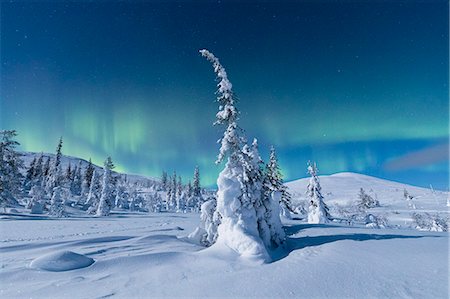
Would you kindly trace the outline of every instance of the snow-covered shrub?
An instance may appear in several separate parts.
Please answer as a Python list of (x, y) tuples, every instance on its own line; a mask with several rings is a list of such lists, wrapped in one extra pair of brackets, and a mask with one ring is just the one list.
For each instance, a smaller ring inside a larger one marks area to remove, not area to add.
[(388, 226), (388, 221), (386, 217), (382, 215), (367, 214), (364, 218), (365, 225), (366, 227), (375, 228), (387, 228)]
[(303, 215), (307, 215), (308, 212), (306, 207), (308, 203), (306, 201), (302, 200), (303, 201), (299, 201), (297, 205), (295, 206), (294, 211), (295, 214)]
[(359, 199), (357, 203), (357, 207), (361, 210), (363, 210), (380, 206), (379, 201), (373, 198), (368, 194), (367, 194), (363, 188), (360, 188), (360, 190), (358, 196)]
[(415, 229), (423, 231), (429, 231), (444, 232), (448, 231), (448, 224), (449, 220), (448, 217), (438, 214), (433, 215), (428, 213), (418, 214), (420, 213), (413, 213), (412, 215), (413, 225)]
[(217, 229), (220, 223), (221, 217), (216, 211), (217, 202), (215, 198), (211, 198), (205, 202), (201, 206), (201, 213), (200, 217), (201, 221), (199, 228), (198, 226), (195, 231), (189, 235), (189, 238), (201, 245), (206, 246), (210, 246), (216, 242), (217, 236)]
[(408, 191), (405, 188), (404, 191), (404, 199), (405, 199), (407, 203), (409, 208), (413, 209), (417, 209), (416, 208), (415, 204), (413, 200), (414, 200), (414, 196), (410, 195)]

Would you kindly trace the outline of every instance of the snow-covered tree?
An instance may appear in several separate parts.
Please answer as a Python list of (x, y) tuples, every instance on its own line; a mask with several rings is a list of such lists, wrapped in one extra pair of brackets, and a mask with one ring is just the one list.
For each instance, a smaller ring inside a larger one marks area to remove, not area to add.
[(44, 209), (45, 197), (45, 190), (39, 185), (34, 185), (31, 189), (28, 196), (32, 196), (27, 204), (26, 208), (31, 210), (31, 214), (42, 214)]
[(28, 168), (26, 172), (25, 179), (24, 183), (25, 189), (29, 190), (31, 188), (32, 182), (34, 178), (36, 170), (36, 165), (37, 161), (36, 157), (34, 157)]
[(129, 205), (130, 211), (142, 211), (145, 205), (145, 201), (142, 190), (141, 191), (137, 185), (135, 185), (130, 193), (130, 203)]
[(69, 163), (67, 167), (65, 172), (64, 179), (65, 181), (70, 183), (73, 179), (72, 166), (70, 160)]
[[(200, 167), (196, 166), (194, 172), (193, 184), (192, 189), (193, 195), (200, 198), (201, 194), (200, 177), (199, 168)], [(189, 196), (191, 196), (190, 194)]]
[(217, 210), (217, 202), (216, 198), (210, 198), (201, 205), (200, 224), (195, 231), (191, 233), (188, 237), (199, 244), (206, 246), (210, 246), (216, 242), (218, 235), (218, 227), (221, 221), (221, 217)]
[(61, 161), (62, 153), (62, 149), (63, 141), (62, 136), (59, 140), (56, 151), (55, 160), (54, 158), (53, 164), (50, 169), (49, 175), (48, 175), (46, 188), (48, 193), (51, 195), (55, 187), (57, 187), (61, 186), (63, 178)]
[(363, 188), (360, 188), (358, 195), (359, 201), (358, 199), (357, 205), (358, 209), (363, 211), (367, 209), (376, 207), (380, 206), (379, 201), (375, 199), (374, 199), (368, 194), (367, 194)]
[(46, 180), (50, 174), (50, 157), (47, 157), (45, 164), (44, 162), (43, 171), (43, 178), (44, 176)]
[(186, 210), (186, 200), (187, 202), (185, 191), (184, 193), (183, 188), (181, 176), (179, 176), (178, 181), (177, 189), (176, 206), (176, 211), (179, 212), (185, 212)]
[(258, 218), (255, 203), (261, 199), (261, 187), (256, 184), (256, 178), (249, 176), (249, 162), (247, 152), (243, 147), (246, 142), (242, 129), (237, 124), (239, 112), (235, 106), (236, 99), (232, 90), (232, 84), (228, 79), (226, 71), (215, 56), (207, 50), (200, 50), (200, 52), (207, 60), (211, 62), (218, 79), (218, 96), (219, 110), (216, 116), (215, 124), (225, 127), (224, 135), (219, 141), (221, 145), (216, 163), (220, 163), (227, 157), (225, 167), (218, 177), (217, 205), (215, 213), (220, 215), (221, 222), (217, 229), (217, 243), (224, 244), (241, 255), (261, 258), (268, 261), (269, 257), (265, 244), (266, 237), (261, 235), (258, 226)]
[(203, 202), (203, 198), (201, 189), (200, 180), (199, 168), (200, 167), (196, 166), (194, 172), (193, 184), (189, 181), (186, 192), (187, 200), (186, 205), (188, 210), (193, 211), (199, 211), (201, 206)]
[(53, 189), (50, 208), (49, 211), (49, 215), (53, 217), (63, 217), (65, 214), (62, 195), (63, 192), (62, 187), (58, 186)]
[(114, 204), (114, 179), (112, 175), (112, 169), (115, 167), (110, 156), (104, 161), (104, 170), (103, 177), (102, 190), (99, 205), (96, 214), (98, 216), (108, 216)]
[(167, 200), (167, 205), (166, 209), (169, 211), (171, 211), (175, 210), (176, 206), (177, 198), (177, 194), (178, 190), (177, 185), (177, 176), (176, 171), (174, 171), (172, 176), (170, 179), (170, 185), (167, 192), (168, 202)]
[(243, 155), (244, 177), (245, 184), (243, 187), (243, 198), (248, 198), (248, 200), (253, 201), (253, 205), (256, 211), (259, 235), (263, 241), (266, 247), (275, 247), (281, 244), (285, 238), (281, 223), (279, 216), (278, 202), (275, 202), (275, 213), (273, 213), (274, 205), (272, 202), (272, 193), (264, 185), (265, 177), (263, 169), (264, 169), (264, 164), (259, 154), (257, 139), (254, 139), (251, 146), (245, 145), (243, 148)]
[(82, 174), (81, 169), (82, 171), (82, 165), (81, 160), (80, 160), (74, 171), (73, 178), (70, 189), (72, 194), (78, 196), (82, 195), (82, 180), (83, 182)]
[(324, 203), (323, 199), (324, 199), (321, 193), (321, 188), (319, 179), (317, 175), (318, 171), (316, 163), (312, 164), (308, 162), (308, 171), (311, 176), (309, 183), (307, 187), (307, 195), (310, 201), (308, 212), (308, 223), (318, 224), (319, 223), (325, 223), (329, 222), (331, 218), (329, 214), (327, 205)]
[(42, 181), (43, 171), (43, 166), (44, 168), (43, 161), (43, 154), (42, 152), (39, 156), (35, 165), (35, 168), (34, 177), (37, 183), (39, 183)]
[(285, 186), (280, 169), (275, 149), (272, 145), (270, 152), (269, 161), (266, 165), (265, 172), (265, 180), (264, 185), (269, 191), (271, 193), (275, 191), (281, 193), (280, 203), (282, 215), (283, 215), (287, 218), (291, 218), (289, 212), (294, 212), (291, 204), (291, 195), (287, 190), (287, 186)]
[(129, 191), (125, 183), (123, 182), (119, 184), (118, 185), (116, 190), (115, 205), (116, 207), (124, 209), (129, 209), (129, 200), (130, 196)]
[(186, 194), (188, 197), (188, 198), (192, 196), (193, 194), (193, 189), (192, 185), (191, 180), (189, 180), (187, 185), (186, 186)]
[(91, 160), (90, 158), (84, 174), (84, 179), (82, 185), (82, 193), (84, 194), (88, 194), (90, 190), (91, 186), (92, 179), (94, 171), (95, 170)]
[(164, 171), (162, 173), (161, 181), (162, 189), (163, 191), (167, 191), (168, 179), (167, 173), (168, 172)]
[(147, 204), (146, 204), (149, 211), (150, 212), (161, 212), (162, 208), (162, 198), (160, 194), (156, 191), (149, 193), (147, 200)]
[(101, 186), (99, 178), (97, 171), (94, 170), (91, 179), (89, 192), (87, 197), (85, 205), (87, 208), (87, 212), (90, 214), (95, 214), (97, 210), (100, 198), (101, 192)]
[(21, 158), (21, 154), (15, 149), (19, 144), (15, 139), (17, 135), (16, 130), (2, 130), (0, 133), (0, 204), (4, 209), (8, 206), (13, 206), (17, 204), (17, 198), (19, 195), (22, 182), (22, 175), (20, 171), (23, 167), (23, 162)]

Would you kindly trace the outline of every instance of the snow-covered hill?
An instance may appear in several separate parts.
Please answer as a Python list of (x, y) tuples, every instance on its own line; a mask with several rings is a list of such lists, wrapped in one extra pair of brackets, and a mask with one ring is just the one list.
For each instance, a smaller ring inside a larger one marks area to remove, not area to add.
[[(446, 200), (449, 195), (449, 192), (440, 191), (429, 188), (423, 188), (386, 180), (357, 173), (344, 172), (326, 176), (319, 176), (323, 194), (326, 201), (330, 203), (349, 204), (358, 198), (358, 193), (361, 187), (370, 195), (379, 200), (381, 205), (389, 206), (396, 205), (402, 206), (405, 202), (404, 193), (405, 189), (412, 197), (417, 208), (435, 210), (446, 206)], [(305, 178), (286, 183), (294, 199), (305, 199), (305, 193), (309, 178)]]
[[(344, 172), (325, 176), (319, 176), (324, 200), (329, 206), (335, 210), (337, 206), (344, 207), (354, 206), (358, 198), (358, 193), (362, 187), (368, 195), (379, 201), (380, 207), (375, 208), (368, 210), (372, 213), (381, 214), (387, 218), (393, 224), (402, 226), (409, 225), (411, 221), (411, 214), (416, 212), (421, 213), (448, 213), (447, 202), (450, 193), (441, 191), (413, 186), (355, 173)], [(293, 198), (293, 205), (303, 204), (307, 200), (305, 192), (310, 178), (304, 178), (298, 180), (286, 183)], [(405, 199), (405, 189), (411, 198), (408, 200)]]

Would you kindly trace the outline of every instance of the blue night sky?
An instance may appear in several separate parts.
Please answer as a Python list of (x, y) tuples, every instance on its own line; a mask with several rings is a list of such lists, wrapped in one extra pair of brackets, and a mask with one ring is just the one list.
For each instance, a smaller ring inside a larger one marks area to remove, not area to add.
[(222, 166), (214, 166), (221, 130), (212, 126), (217, 108), (215, 97), (216, 83), (210, 64), (200, 57), (198, 50), (204, 47), (214, 52), (225, 66), (239, 100), (241, 123), (249, 138), (258, 137), (263, 158), (267, 158), (268, 148), (272, 144), (276, 147), (286, 181), (306, 176), (306, 161), (317, 161), (321, 174), (352, 171), (427, 187), (431, 184), (438, 189), (448, 189), (449, 35), (448, 1), (303, 1), (251, 3), (194, 1), (125, 1), (119, 2), (1, 1), (1, 74), (0, 129), (18, 129), (21, 150), (54, 152), (59, 136), (64, 138), (63, 152), (101, 163), (110, 154), (120, 171), (157, 176), (164, 170), (176, 170), (186, 180), (192, 176), (195, 165), (199, 165), (204, 185), (213, 185)]

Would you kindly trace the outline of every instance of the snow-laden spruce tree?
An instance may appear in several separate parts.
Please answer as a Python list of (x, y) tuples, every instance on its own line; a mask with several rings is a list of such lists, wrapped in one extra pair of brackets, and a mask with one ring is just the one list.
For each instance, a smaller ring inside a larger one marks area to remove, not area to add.
[(97, 210), (99, 204), (101, 192), (101, 186), (99, 177), (98, 172), (94, 170), (92, 174), (90, 185), (90, 187), (86, 200), (85, 207), (87, 208), (87, 212), (90, 214), (95, 214)]
[(319, 179), (317, 175), (318, 171), (316, 163), (312, 164), (308, 162), (308, 172), (311, 176), (310, 180), (308, 184), (306, 193), (309, 200), (308, 219), (308, 223), (316, 224), (321, 223), (326, 223), (330, 221), (330, 216), (328, 210), (328, 208), (324, 202), (323, 197), (321, 193), (321, 188)]
[[(266, 236), (261, 236), (258, 225), (257, 202), (261, 201), (262, 183), (261, 178), (257, 177), (248, 148), (244, 149), (243, 146), (246, 142), (243, 132), (237, 124), (239, 113), (235, 105), (236, 99), (232, 90), (232, 84), (228, 79), (226, 71), (215, 56), (207, 50), (200, 50), (201, 55), (211, 62), (218, 79), (218, 96), (219, 110), (216, 116), (215, 125), (226, 127), (223, 136), (220, 140), (221, 145), (216, 163), (220, 163), (226, 159), (225, 167), (219, 175), (217, 182), (218, 187), (216, 212), (220, 215), (220, 223), (217, 228), (217, 237), (216, 244), (223, 244), (243, 256), (267, 260), (269, 256), (265, 245)], [(265, 235), (266, 229), (263, 229)]]
[(47, 179), (50, 174), (50, 157), (47, 157), (45, 163), (43, 165), (43, 169), (42, 174), (43, 178), (46, 178), (44, 179), (43, 180), (43, 184), (45, 183)]
[(72, 183), (73, 178), (73, 170), (71, 165), (71, 161), (69, 161), (69, 163), (65, 171), (65, 173), (63, 177), (63, 180), (68, 183), (69, 183), (69, 186), (71, 181)]
[(280, 169), (275, 149), (273, 146), (270, 149), (269, 161), (266, 165), (265, 172), (265, 179), (264, 184), (267, 189), (271, 192), (280, 192), (280, 199), (279, 203), (281, 208), (281, 215), (289, 219), (290, 217), (290, 212), (294, 212), (291, 203), (291, 196), (287, 190), (287, 186), (285, 186)]
[(81, 196), (82, 194), (82, 180), (83, 182), (82, 174), (81, 169), (82, 171), (82, 165), (81, 160), (80, 160), (74, 171), (73, 180), (70, 187), (71, 193), (76, 196)]
[(55, 158), (51, 167), (47, 178), (46, 187), (47, 191), (49, 195), (52, 195), (55, 187), (57, 187), (61, 186), (63, 178), (61, 160), (62, 154), (62, 150), (63, 140), (61, 136), (60, 138), (57, 146)]
[(203, 199), (200, 182), (200, 177), (199, 168), (200, 167), (196, 166), (194, 172), (193, 183), (191, 186), (190, 180), (187, 187), (187, 206), (189, 210), (194, 211), (199, 211), (202, 204), (204, 200)]
[(31, 210), (31, 214), (41, 214), (43, 213), (45, 198), (45, 191), (42, 186), (38, 185), (34, 185), (31, 189), (28, 195), (32, 197), (31, 198), (27, 204), (26, 208)]
[(42, 179), (43, 173), (43, 166), (44, 168), (43, 159), (43, 153), (41, 153), (38, 158), (36, 163), (35, 168), (34, 176), (35, 184), (41, 184), (43, 177)]
[(49, 212), (49, 216), (56, 217), (63, 217), (65, 214), (62, 195), (63, 197), (63, 191), (62, 187), (58, 186), (53, 189), (50, 207)]
[(36, 169), (37, 160), (35, 156), (27, 169), (26, 173), (23, 185), (24, 185), (24, 191), (29, 191), (34, 183), (33, 181)]
[(168, 184), (167, 195), (166, 210), (169, 211), (173, 211), (176, 209), (177, 195), (178, 190), (177, 177), (176, 171), (174, 171), (172, 176), (171, 176)]
[(98, 216), (108, 216), (114, 204), (114, 190), (115, 188), (114, 183), (114, 179), (112, 175), (112, 169), (115, 167), (110, 156), (104, 161), (104, 171), (103, 176), (102, 189), (99, 203), (96, 214)]
[(201, 197), (201, 193), (200, 178), (199, 168), (200, 167), (196, 166), (194, 171), (194, 175), (192, 189), (192, 195), (197, 197)]
[(243, 197), (253, 201), (253, 206), (255, 207), (258, 224), (259, 235), (263, 241), (266, 247), (275, 247), (281, 244), (285, 237), (279, 216), (278, 202), (273, 203), (272, 200), (271, 192), (265, 188), (264, 183), (265, 179), (263, 170), (264, 164), (259, 154), (257, 141), (255, 138), (251, 146), (244, 145), (242, 152), (243, 154), (244, 180), (246, 183), (243, 187)]
[(161, 181), (161, 185), (162, 191), (166, 191), (167, 190), (168, 182), (168, 176), (166, 171), (163, 171), (162, 174)]
[(22, 183), (22, 175), (20, 170), (23, 168), (23, 162), (21, 158), (21, 154), (15, 148), (20, 145), (15, 139), (17, 135), (16, 130), (1, 130), (0, 133), (0, 206), (6, 209), (9, 206), (14, 206), (18, 203), (17, 201)]
[(182, 180), (180, 175), (178, 178), (177, 192), (176, 203), (176, 211), (179, 212), (185, 212), (186, 210), (186, 203), (187, 201), (186, 194), (183, 189)]
[(118, 185), (116, 189), (115, 204), (116, 207), (123, 209), (129, 209), (129, 200), (130, 196), (128, 187), (126, 183), (122, 181), (118, 184)]
[(94, 167), (90, 158), (89, 161), (84, 173), (83, 177), (82, 188), (82, 197), (87, 197), (89, 193), (91, 187), (91, 183), (94, 171)]

